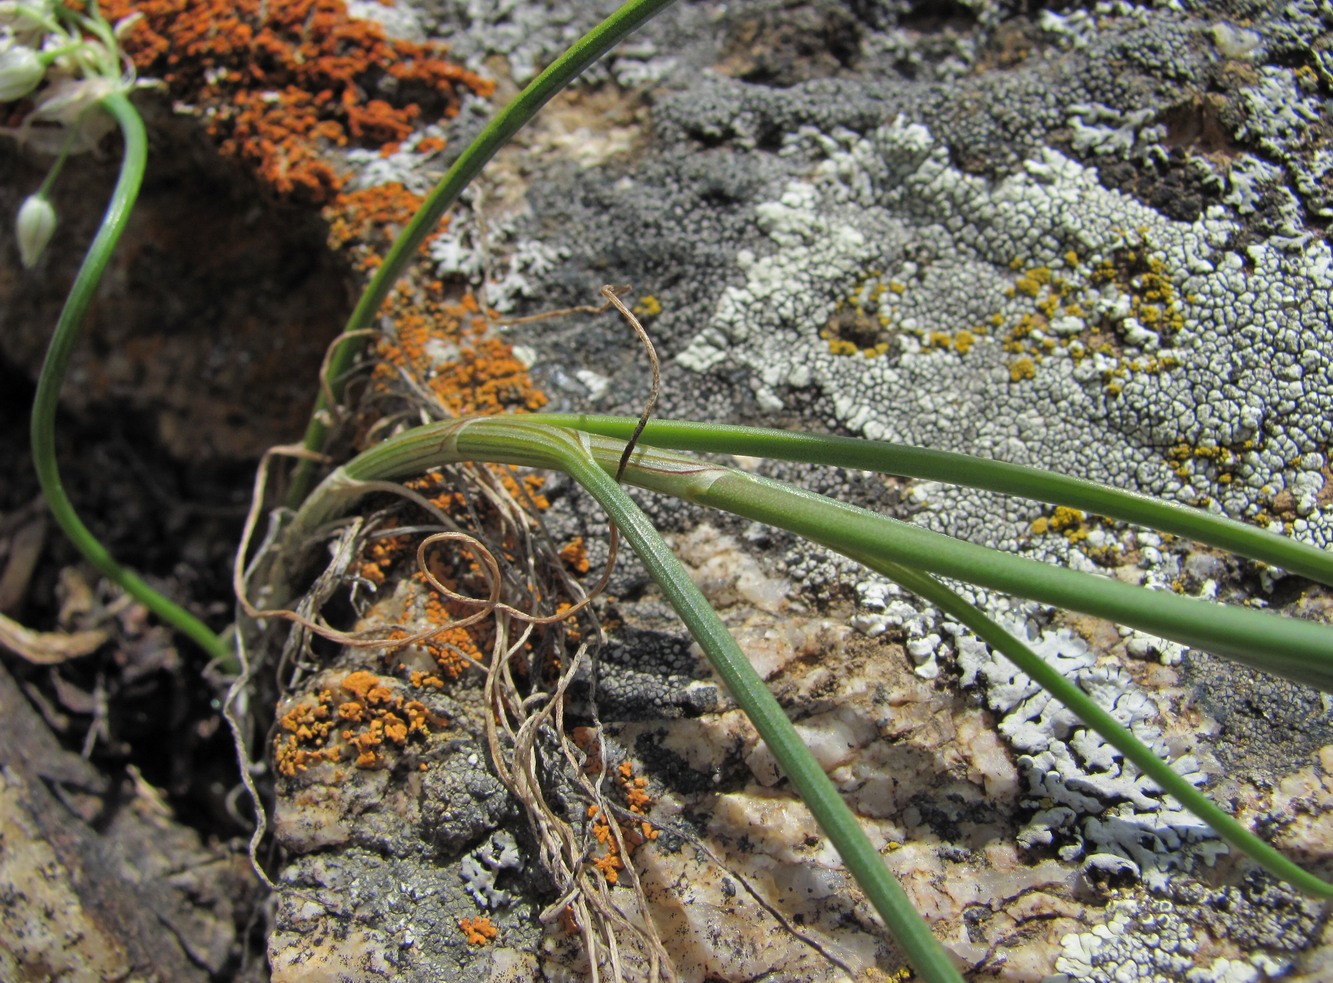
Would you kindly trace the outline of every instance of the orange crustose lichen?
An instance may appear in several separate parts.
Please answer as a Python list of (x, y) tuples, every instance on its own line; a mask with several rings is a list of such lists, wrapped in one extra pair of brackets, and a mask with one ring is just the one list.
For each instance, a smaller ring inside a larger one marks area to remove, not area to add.
[(560, 558), (568, 570), (579, 575), (586, 574), (590, 568), (586, 547), (582, 537), (576, 537), (559, 550)]
[[(598, 805), (589, 805), (586, 814), (592, 825), (593, 836), (605, 852), (600, 856), (593, 859), (593, 866), (601, 872), (609, 885), (616, 885), (619, 880), (619, 871), (624, 869), (624, 862), (617, 839), (613, 834), (609, 819)], [(638, 816), (645, 816), (654, 803), (647, 789), (648, 781), (644, 776), (635, 776), (633, 764), (625, 759), (617, 769), (617, 783), (623, 792), (628, 811)], [(635, 823), (619, 822), (620, 838), (631, 850), (658, 838), (660, 832), (644, 817)], [(588, 757), (584, 769), (595, 775), (601, 773), (604, 766), (599, 744), (590, 728), (575, 728), (574, 740)]]
[(331, 691), (321, 690), (313, 705), (304, 701), (298, 704), (280, 718), (279, 725), (283, 733), (275, 740), (275, 762), (280, 773), (290, 778), (316, 764), (326, 761), (338, 761), (341, 757), (341, 748), (330, 741), (336, 722), (331, 709), (333, 698)]
[[(423, 201), (423, 197), (410, 191), (397, 181), (356, 190), (339, 192), (325, 210), (324, 215), (329, 224), (328, 242), (331, 248), (342, 251), (354, 243), (378, 249), (390, 242), (409, 222)], [(421, 246), (427, 249), (428, 243), (448, 226), (443, 220)]]
[[(495, 640), (495, 624), (489, 619), (462, 627), (454, 624), (476, 614), (477, 606), (441, 595), (417, 566), (416, 545), (409, 537), (397, 536), (374, 540), (366, 548), (357, 573), (380, 588), (391, 577), (413, 583), (406, 609), (394, 615), (407, 627), (392, 629), (384, 645), (387, 663), (417, 688), (443, 689), (446, 679), (456, 679), (471, 665), (485, 663)], [(431, 575), (448, 589), (465, 597), (486, 598), (490, 584), (480, 563), (468, 547), (443, 542), (427, 552), (426, 561)], [(463, 524), (480, 515), (486, 521), (488, 504), (473, 501), (436, 471), (408, 481), (406, 486)], [(497, 560), (502, 563), (514, 563), (518, 548), (497, 550)], [(406, 641), (432, 628), (436, 633), (407, 647)], [(414, 656), (428, 655), (434, 665), (424, 667)]]
[(453, 303), (446, 300), (443, 284), (433, 280), (414, 292), (402, 288), (391, 295), (385, 311), (392, 323), (392, 334), (381, 338), (373, 381), (386, 389), (399, 385), (401, 373), (417, 380), (436, 397), (448, 413), (460, 416), (541, 409), (547, 399), (533, 385), (525, 367), (515, 356), (509, 344), (494, 336), (476, 301), (470, 294)]
[(195, 109), (226, 154), (246, 162), (278, 195), (321, 204), (341, 188), (342, 178), (321, 154), (326, 147), (350, 144), (378, 148), (404, 140), (423, 116), (456, 114), (461, 87), (489, 97), (493, 84), (444, 59), (445, 45), (390, 39), (379, 24), (349, 16), (343, 0), (102, 0), (103, 12), (114, 21), (136, 13), (143, 16), (122, 43), (142, 75), (163, 79), (174, 99)]
[(385, 743), (402, 749), (413, 735), (427, 736), (431, 727), (441, 727), (445, 722), (419, 701), (407, 700), (396, 694), (374, 674), (360, 669), (347, 675), (336, 689), (324, 688), (316, 693), (313, 704), (304, 699), (280, 718), (279, 725), (283, 733), (275, 741), (275, 760), (279, 773), (290, 778), (318, 763), (342, 761), (345, 747), (354, 755), (357, 768), (375, 768), (385, 764), (381, 753)]
[(462, 918), (458, 925), (469, 943), (473, 945), (485, 945), (498, 936), (498, 930), (487, 915), (473, 918)]

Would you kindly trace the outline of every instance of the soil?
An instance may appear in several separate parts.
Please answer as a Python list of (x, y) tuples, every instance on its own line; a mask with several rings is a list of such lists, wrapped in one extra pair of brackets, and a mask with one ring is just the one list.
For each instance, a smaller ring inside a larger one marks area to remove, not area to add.
[[(250, 824), (230, 734), (218, 713), (225, 690), (206, 669), (207, 657), (161, 627), (97, 576), (47, 518), (29, 460), (28, 410), (44, 350), (68, 284), (99, 219), (115, 176), (116, 152), (103, 159), (74, 159), (56, 187), (60, 229), (40, 267), (24, 276), (10, 235), (0, 245), (0, 449), (9, 466), (0, 491), (0, 614), (31, 630), (54, 633), (100, 632), (105, 641), (86, 654), (43, 665), (6, 650), (0, 666), (0, 687), (14, 699), (5, 719), (4, 790), (18, 795), (41, 824), (27, 839), (9, 829), (0, 861), (7, 871), (24, 859), (26, 846), (63, 836), (65, 865), (98, 871), (95, 891), (70, 878), (88, 922), (114, 926), (122, 938), (144, 942), (125, 951), (126, 968), (163, 979), (265, 979), (263, 897), (244, 850)], [(65, 386), (57, 429), (64, 483), (81, 515), (117, 558), (219, 631), (233, 620), (229, 570), (259, 456), (268, 445), (298, 440), (315, 391), (319, 359), (349, 310), (349, 277), (327, 248), (317, 210), (253, 206), (258, 192), (246, 175), (205, 150), (188, 124), (173, 120), (159, 107), (148, 114), (155, 144), (139, 205), (96, 300)], [(45, 162), (18, 156), (8, 144), (0, 149), (0, 212), (13, 215), (22, 196), (40, 183)], [(54, 970), (37, 937), (0, 976), (39, 979)], [(142, 875), (148, 869), (194, 872), (187, 884)], [(189, 914), (184, 920), (159, 914), (170, 903)], [(142, 827), (146, 801), (152, 801), (152, 835)]]

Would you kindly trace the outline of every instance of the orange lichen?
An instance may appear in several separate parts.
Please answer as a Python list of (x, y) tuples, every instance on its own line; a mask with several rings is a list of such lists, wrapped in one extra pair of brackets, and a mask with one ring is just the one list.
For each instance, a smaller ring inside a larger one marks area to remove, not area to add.
[(322, 156), (324, 148), (352, 143), (375, 147), (404, 140), (423, 115), (455, 115), (461, 86), (488, 97), (494, 84), (443, 59), (444, 45), (391, 39), (376, 22), (350, 17), (343, 0), (102, 0), (103, 12), (114, 21), (136, 13), (142, 16), (122, 44), (142, 75), (163, 79), (175, 101), (194, 107), (225, 154), (246, 162), (279, 195), (322, 204), (341, 188), (342, 178)]
[(389, 568), (406, 553), (410, 544), (407, 536), (394, 536), (374, 540), (367, 546), (358, 570), (358, 575), (378, 587), (383, 585)]
[(585, 755), (584, 771), (594, 777), (602, 773), (604, 767), (601, 742), (597, 739), (598, 733), (593, 727), (575, 726), (571, 735), (575, 744)]
[(487, 915), (473, 918), (464, 918), (460, 920), (459, 927), (471, 945), (484, 946), (497, 937), (498, 930)]
[(586, 574), (590, 568), (586, 547), (582, 537), (577, 537), (559, 550), (560, 559), (568, 570), (577, 574)]
[(613, 885), (618, 883), (618, 871), (623, 868), (623, 863), (616, 851), (608, 853), (594, 860), (593, 864), (595, 868), (602, 872), (608, 884)]
[(405, 701), (400, 697), (394, 697), (389, 703), (393, 708), (381, 707), (369, 721), (363, 731), (343, 730), (340, 736), (357, 751), (356, 765), (361, 768), (374, 768), (384, 764), (378, 752), (386, 741), (400, 748), (406, 745), (408, 738), (413, 734), (428, 734), (430, 725), (438, 720), (424, 705), (417, 701)]
[[(415, 543), (399, 536), (377, 541), (371, 557), (361, 562), (361, 573), (382, 583), (391, 575), (412, 582), (404, 621), (412, 626), (392, 630), (384, 647), (387, 656), (415, 687), (443, 688), (447, 679), (457, 678), (468, 668), (485, 662), (495, 642), (495, 624), (489, 619), (463, 626), (455, 624), (476, 616), (477, 604), (449, 597), (436, 589), (430, 578), (464, 598), (486, 598), (491, 590), (487, 572), (472, 549), (457, 543), (441, 543), (426, 551), (426, 570), (418, 569)], [(494, 506), (485, 501), (470, 501), (465, 493), (437, 471), (407, 482), (409, 488), (463, 525), (478, 520), (485, 524), (493, 517)], [(536, 491), (543, 479), (534, 474), (520, 479), (522, 488), (508, 474), (500, 475), (514, 495), (524, 495), (541, 508), (546, 503)], [(496, 560), (502, 564), (516, 563), (523, 547), (516, 543), (497, 547)], [(435, 662), (433, 667), (424, 666), (411, 655), (426, 654)], [(405, 642), (428, 631), (433, 633), (407, 648)]]
[(443, 150), (446, 144), (442, 137), (426, 137), (417, 142), (414, 148), (415, 152), (424, 155), (434, 154)]
[(327, 761), (332, 762), (341, 759), (341, 748), (330, 743), (334, 722), (331, 710), (332, 693), (324, 689), (318, 695), (314, 704), (303, 702), (299, 703), (280, 718), (279, 727), (287, 733), (278, 737), (275, 742), (275, 764), (280, 774), (290, 778), (314, 765)]
[[(402, 749), (412, 735), (426, 736), (432, 727), (442, 726), (445, 721), (433, 713), (422, 703), (396, 695), (373, 673), (360, 670), (348, 674), (339, 685), (339, 689), (357, 698), (350, 700), (340, 699), (336, 690), (325, 688), (317, 693), (313, 704), (303, 700), (279, 719), (280, 728), (287, 734), (279, 736), (275, 744), (275, 760), (280, 773), (289, 778), (317, 763), (342, 760), (344, 746), (356, 754), (356, 765), (361, 768), (379, 767), (384, 763), (379, 753), (385, 742)], [(337, 722), (346, 725), (340, 730), (334, 729)]]
[[(409, 222), (424, 200), (397, 181), (348, 192), (339, 192), (324, 210), (324, 216), (329, 224), (328, 243), (334, 250), (342, 250), (354, 243), (379, 248), (386, 247)], [(443, 220), (421, 245), (425, 250), (431, 241), (447, 228), (447, 220)]]
[(579, 934), (580, 927), (572, 905), (567, 905), (561, 910), (560, 917), (560, 924), (563, 931), (571, 935)]
[(348, 675), (341, 684), (342, 688), (358, 697), (363, 702), (372, 704), (387, 703), (392, 697), (391, 691), (381, 683), (380, 678), (367, 671), (357, 671)]
[(414, 291), (398, 290), (392, 294), (385, 308), (393, 330), (379, 341), (379, 361), (372, 380), (386, 389), (397, 385), (402, 373), (418, 381), (435, 396), (449, 413), (459, 416), (540, 409), (547, 400), (533, 385), (527, 371), (504, 340), (494, 336), (471, 294), (451, 303), (445, 299), (444, 286), (435, 280)]
[(426, 688), (443, 689), (445, 685), (444, 681), (438, 676), (433, 674), (417, 670), (410, 673), (409, 680), (414, 687), (421, 688)]
[(625, 794), (627, 807), (631, 812), (642, 815), (652, 806), (653, 800), (647, 791), (648, 779), (642, 776), (634, 777), (632, 763), (627, 760), (620, 765), (619, 772), (619, 782)]
[[(589, 805), (586, 814), (592, 825), (592, 836), (605, 851), (593, 860), (593, 866), (600, 871), (611, 886), (617, 884), (620, 870), (625, 869), (620, 847), (621, 841), (631, 850), (658, 838), (659, 832), (646, 818), (636, 822), (618, 822), (619, 840), (614, 834), (609, 820), (598, 805)], [(642, 817), (652, 806), (654, 801), (647, 791), (648, 780), (641, 776), (635, 776), (632, 762), (625, 760), (617, 768), (617, 783), (623, 791), (628, 811)], [(586, 751), (596, 746), (591, 739), (591, 732), (584, 728), (575, 728), (575, 742)], [(589, 762), (595, 762), (597, 767), (590, 772), (597, 775), (601, 770), (601, 758), (589, 756)]]

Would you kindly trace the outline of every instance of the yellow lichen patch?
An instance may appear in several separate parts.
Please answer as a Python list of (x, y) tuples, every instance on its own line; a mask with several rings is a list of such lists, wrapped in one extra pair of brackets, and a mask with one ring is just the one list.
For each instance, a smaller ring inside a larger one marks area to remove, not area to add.
[(853, 355), (859, 352), (871, 357), (889, 351), (889, 345), (884, 336), (886, 324), (876, 317), (856, 309), (840, 309), (819, 334), (828, 343), (830, 352), (836, 355)]
[(1011, 381), (1017, 382), (1034, 378), (1036, 374), (1035, 364), (1032, 358), (1023, 355), (1010, 363), (1009, 370)]
[[(1139, 230), (1133, 240), (1121, 232), (1124, 245), (1112, 251), (1109, 258), (1087, 262), (1072, 249), (1047, 264), (1031, 264), (1017, 257), (1009, 266), (1018, 276), (1003, 295), (1011, 301), (1007, 313), (994, 313), (989, 319), (990, 326), (1001, 334), (1004, 351), (1031, 360), (1034, 367), (1055, 351), (1064, 350), (1077, 362), (1094, 353), (1115, 360), (1100, 372), (1105, 393), (1113, 398), (1122, 391), (1126, 378), (1134, 374), (1168, 371), (1177, 365), (1173, 356), (1148, 353), (1133, 358), (1121, 354), (1122, 347), (1142, 343), (1138, 332), (1147, 331), (1164, 343), (1185, 326), (1183, 309), (1166, 264)], [(1027, 373), (1027, 365), (1011, 362), (1011, 372)]]
[(859, 353), (868, 358), (881, 357), (891, 351), (891, 316), (900, 298), (907, 290), (906, 284), (896, 281), (883, 281), (880, 271), (871, 271), (856, 286), (852, 294), (838, 303), (832, 316), (819, 332), (821, 338), (828, 343), (830, 353), (836, 355), (854, 355)]
[(516, 481), (512, 471), (508, 469), (501, 469), (499, 474), (500, 480), (508, 492), (518, 500), (524, 502), (530, 502), (536, 509), (543, 510), (549, 507), (549, 502), (542, 490), (545, 486), (546, 481), (545, 477), (539, 474), (524, 474), (521, 479)]
[(1184, 317), (1179, 295), (1169, 275), (1165, 261), (1158, 255), (1154, 254), (1150, 243), (1144, 239), (1137, 247), (1130, 244), (1116, 250), (1108, 260), (1097, 265), (1092, 275), (1092, 283), (1097, 286), (1115, 286), (1130, 297), (1130, 315), (1149, 330), (1168, 337), (1184, 327)]
[[(827, 344), (830, 354), (841, 356), (861, 355), (872, 360), (899, 351), (901, 336), (915, 337), (922, 348), (966, 354), (976, 345), (978, 337), (987, 333), (987, 326), (977, 324), (954, 331), (950, 326), (929, 328), (919, 326), (920, 318), (905, 312), (903, 301), (909, 291), (909, 284), (895, 279), (886, 279), (881, 271), (870, 271), (858, 282), (851, 294), (838, 302), (833, 315), (820, 330), (819, 335)], [(1002, 315), (995, 326), (1004, 324)]]
[(658, 316), (662, 310), (662, 306), (658, 298), (653, 295), (645, 295), (640, 300), (633, 308), (633, 312), (641, 318), (652, 318)]
[(1036, 298), (1042, 293), (1042, 288), (1050, 283), (1052, 278), (1051, 270), (1047, 267), (1039, 266), (1030, 269), (1024, 272), (1015, 283), (1014, 288), (1017, 293), (1032, 298)]
[(1241, 463), (1243, 454), (1253, 449), (1254, 441), (1247, 441), (1235, 449), (1218, 445), (1194, 446), (1184, 443), (1173, 446), (1165, 457), (1174, 474), (1183, 482), (1188, 483), (1195, 474), (1202, 473), (1209, 474), (1220, 484), (1228, 484), (1232, 482)]
[(498, 930), (488, 916), (483, 915), (472, 918), (464, 918), (460, 920), (459, 927), (470, 945), (485, 946), (498, 936)]
[(1049, 517), (1040, 517), (1031, 524), (1032, 534), (1061, 533), (1072, 543), (1087, 539), (1088, 531), (1085, 524), (1085, 514), (1079, 510), (1063, 506), (1057, 506)]
[(379, 768), (386, 763), (381, 753), (386, 742), (398, 748), (404, 747), (412, 734), (427, 735), (431, 724), (438, 725), (442, 722), (418, 701), (405, 701), (400, 697), (394, 697), (385, 705), (357, 720), (364, 725), (363, 729), (344, 729), (339, 736), (357, 752), (356, 765), (360, 768)]

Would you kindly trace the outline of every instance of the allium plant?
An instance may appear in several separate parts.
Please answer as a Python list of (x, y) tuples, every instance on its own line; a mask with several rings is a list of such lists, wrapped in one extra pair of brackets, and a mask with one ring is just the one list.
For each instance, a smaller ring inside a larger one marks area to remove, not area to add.
[[(1333, 585), (1333, 558), (1315, 549), (1227, 520), (1033, 469), (877, 442), (700, 424), (548, 415), (444, 421), (399, 433), (332, 472), (313, 492), (314, 468), (303, 466), (266, 550), (298, 554), (326, 522), (352, 511), (367, 492), (449, 462), (484, 461), (565, 470), (599, 502), (651, 572), (901, 945), (914, 969), (928, 981), (959, 980), (957, 971), (756, 672), (620, 480), (788, 528), (849, 556), (897, 581), (965, 625), (1067, 705), (1144, 772), (1260, 865), (1316, 896), (1333, 898), (1333, 885), (1297, 867), (1218, 808), (1024, 645), (936, 578), (962, 580), (1107, 617), (1333, 692), (1333, 631), (1322, 625), (1148, 591), (965, 544), (785, 485), (691, 458), (677, 450), (763, 455), (958, 482), (1091, 511), (1191, 537)], [(78, 13), (53, 2), (0, 2), (0, 96), (32, 97), (33, 109), (11, 136), (62, 155), (90, 148), (114, 125), (125, 138), (122, 170), (110, 207), (63, 311), (39, 382), (32, 427), (34, 457), (44, 494), (62, 527), (95, 566), (221, 661), (236, 666), (234, 647), (116, 563), (81, 523), (63, 490), (55, 464), (53, 423), (58, 393), (78, 325), (128, 215), (143, 172), (146, 142), (142, 123), (126, 96), (137, 83), (122, 66), (114, 29), (96, 11)], [(595, 60), (672, 0), (630, 0), (535, 79), (464, 151), (397, 240), (352, 315), (345, 336), (361, 338), (424, 238), (493, 154), (552, 97)], [(344, 342), (330, 361), (328, 390), (306, 436), (311, 458), (323, 451), (329, 406), (355, 346)], [(38, 253), (54, 221), (42, 187), (19, 224), (26, 260)], [(278, 598), (293, 596), (293, 584), (255, 584)]]
[[(80, 519), (64, 488), (56, 458), (55, 420), (61, 386), (87, 309), (136, 201), (146, 164), (147, 138), (141, 118), (128, 96), (142, 84), (118, 47), (119, 36), (132, 27), (133, 18), (109, 25), (93, 0), (82, 13), (50, 0), (10, 0), (0, 4), (0, 74), (0, 83), (33, 103), (19, 125), (2, 132), (36, 151), (57, 155), (41, 187), (25, 200), (16, 219), (16, 231), (23, 265), (33, 267), (54, 232), (57, 217), (48, 196), (67, 155), (92, 150), (117, 127), (123, 138), (122, 162), (110, 203), (64, 305), (42, 367), (33, 404), (30, 430), (33, 460), (43, 496), (61, 529), (94, 567), (225, 665), (235, 665), (233, 649), (198, 619), (117, 562)], [(42, 67), (37, 77), (33, 65)]]

